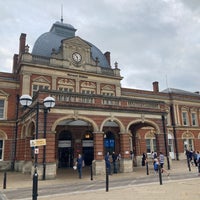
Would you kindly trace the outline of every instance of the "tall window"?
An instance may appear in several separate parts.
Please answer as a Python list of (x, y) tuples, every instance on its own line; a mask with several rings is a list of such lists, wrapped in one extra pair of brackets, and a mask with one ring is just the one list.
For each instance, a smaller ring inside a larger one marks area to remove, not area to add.
[(146, 135), (145, 137), (146, 141), (146, 151), (147, 153), (151, 153), (152, 151), (156, 152), (157, 150), (156, 145), (156, 141), (155, 134), (151, 131), (149, 131)]
[(190, 150), (194, 150), (193, 139), (189, 138), (190, 139), (186, 139), (182, 140), (184, 141), (184, 150), (187, 150), (185, 149)]
[(1, 99), (0, 100), (0, 119), (4, 119), (4, 113), (5, 101)]
[(33, 84), (32, 89), (33, 96), (36, 94), (39, 89), (49, 90), (50, 86), (49, 88), (49, 85), (41, 84)]
[[(69, 101), (73, 99), (73, 98), (68, 95), (69, 94), (62, 93), (60, 94), (59, 95), (58, 99), (59, 97), (59, 101)], [(64, 92), (72, 93), (73, 92), (73, 88), (71, 88), (63, 86), (59, 86), (58, 89), (59, 91)]]
[(186, 125), (184, 126), (188, 125), (188, 123), (187, 112), (182, 112), (182, 115), (183, 125)]
[(6, 138), (7, 140), (7, 137), (4, 133), (0, 131), (0, 161), (3, 160), (4, 148), (4, 142)]
[(152, 151), (155, 152), (157, 151), (156, 146), (156, 139), (154, 138), (150, 138), (152, 139), (146, 139), (146, 151), (147, 153), (151, 153)]
[(3, 141), (4, 140), (0, 139), (0, 160), (3, 160)]
[(196, 113), (192, 113), (191, 115), (192, 121), (192, 126), (196, 126), (197, 124), (197, 117)]
[(187, 150), (185, 149), (190, 150), (194, 150), (194, 143), (193, 142), (194, 136), (191, 132), (187, 131), (188, 132), (183, 133), (182, 139), (183, 139), (184, 146), (184, 150)]
[[(95, 90), (93, 89), (82, 89), (81, 93), (83, 94), (87, 94), (90, 95), (95, 94)], [(93, 103), (94, 99), (93, 101), (93, 97), (83, 97), (82, 99), (82, 103)]]

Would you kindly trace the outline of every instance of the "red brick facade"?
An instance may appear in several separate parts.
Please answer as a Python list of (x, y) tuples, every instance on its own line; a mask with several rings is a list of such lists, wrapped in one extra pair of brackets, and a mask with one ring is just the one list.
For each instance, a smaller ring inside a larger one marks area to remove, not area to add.
[[(128, 168), (132, 169), (130, 159), (130, 151), (133, 151), (138, 166), (141, 161), (141, 156), (143, 152), (148, 153), (152, 151), (161, 151), (168, 157), (175, 159), (181, 159), (185, 158), (185, 149), (200, 150), (200, 96), (195, 93), (189, 93), (178, 90), (171, 92), (160, 92), (158, 82), (153, 82), (153, 91), (138, 90), (120, 87), (121, 76), (119, 68), (105, 68), (100, 66), (91, 58), (92, 52), (88, 53), (83, 53), (90, 51), (89, 48), (81, 38), (65, 39), (61, 45), (58, 53), (48, 58), (33, 55), (26, 50), (26, 34), (21, 34), (19, 55), (14, 56), (13, 73), (0, 73), (0, 99), (2, 104), (1, 108), (3, 111), (0, 121), (0, 137), (2, 146), (1, 151), (0, 169), (13, 169), (25, 172), (30, 171), (34, 160), (34, 149), (30, 147), (30, 140), (35, 139), (37, 124), (38, 126), (38, 138), (44, 138), (44, 110), (43, 101), (45, 97), (50, 96), (54, 98), (56, 105), (47, 113), (46, 136), (46, 165), (52, 167), (46, 171), (51, 175), (52, 168), (67, 167), (72, 167), (74, 160), (78, 153), (86, 155), (86, 160), (88, 165), (92, 164), (96, 167), (96, 171), (100, 173), (98, 166), (101, 166), (104, 161), (104, 157), (107, 151), (121, 154), (121, 161), (122, 171), (126, 172)], [(30, 109), (23, 109), (19, 102), (19, 97), (26, 93), (31, 96), (36, 94), (33, 98), (33, 104), (39, 102), (39, 106), (38, 125), (36, 119), (36, 110), (34, 106)], [(69, 55), (75, 49), (82, 55), (82, 63), (74, 64)], [(44, 163), (43, 145), (39, 147), (38, 163), (41, 170)], [(106, 58), (110, 65), (110, 55), (107, 51)], [(70, 47), (67, 52), (65, 49), (68, 43)]]

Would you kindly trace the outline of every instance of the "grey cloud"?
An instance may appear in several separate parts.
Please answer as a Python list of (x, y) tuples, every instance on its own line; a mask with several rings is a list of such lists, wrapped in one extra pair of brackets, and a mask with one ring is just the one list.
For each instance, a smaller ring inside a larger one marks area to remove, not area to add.
[(196, 80), (199, 72), (199, 58), (200, 50), (199, 45), (200, 37), (199, 16), (200, 18), (199, 7), (199, 1), (191, 0), (120, 0), (93, 0), (65, 1), (65, 2), (50, 0), (37, 1), (27, 0), (25, 5), (23, 0), (15, 1), (7, 0), (6, 7), (3, 2), (0, 2), (0, 6), (5, 8), (0, 14), (1, 23), (0, 42), (4, 52), (3, 57), (0, 54), (0, 60), (4, 70), (8, 70), (8, 59), (12, 60), (13, 53), (18, 53), (18, 44), (20, 33), (23, 32), (27, 33), (27, 42), (32, 49), (35, 41), (41, 34), (48, 31), (54, 22), (60, 20), (60, 7), (63, 2), (63, 10), (64, 22), (72, 24), (77, 29), (77, 35), (92, 43), (104, 52), (110, 50), (112, 66), (116, 60), (121, 70), (121, 74), (124, 78), (122, 82), (122, 87), (129, 87), (152, 90), (152, 82), (156, 80), (160, 82), (160, 90), (167, 88), (166, 80), (166, 76), (170, 87), (194, 91), (199, 89), (199, 85)]

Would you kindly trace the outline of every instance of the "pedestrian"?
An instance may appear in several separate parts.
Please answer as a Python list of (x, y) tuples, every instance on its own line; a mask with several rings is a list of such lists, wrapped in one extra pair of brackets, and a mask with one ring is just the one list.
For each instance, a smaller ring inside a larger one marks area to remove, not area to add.
[(143, 153), (142, 158), (142, 166), (145, 166), (146, 157), (145, 153)]
[(151, 155), (151, 157), (154, 162), (154, 152), (152, 150)]
[(157, 158), (154, 159), (154, 165), (153, 163), (154, 169), (154, 173), (157, 174), (158, 174), (159, 164), (159, 162)]
[(198, 171), (198, 176), (200, 176), (200, 154), (198, 150), (197, 153), (197, 157)]
[(133, 151), (130, 151), (130, 157), (132, 161), (134, 159), (134, 155)]
[(164, 168), (164, 156), (162, 152), (160, 152), (159, 159), (159, 161), (161, 169), (161, 173), (165, 172), (165, 174), (166, 172), (168, 177), (170, 173)]
[(84, 164), (84, 161), (82, 156), (80, 155), (82, 154), (78, 154), (78, 157), (76, 163), (78, 174), (80, 180), (82, 177), (82, 168)]
[(111, 169), (110, 156), (108, 151), (105, 157), (105, 161), (106, 171), (110, 176), (111, 174)]
[(114, 151), (112, 154), (113, 170), (113, 173), (117, 173), (117, 166), (115, 165), (117, 165), (116, 161), (117, 163), (117, 156)]
[(121, 154), (119, 153), (117, 157), (117, 172), (120, 172), (120, 166)]
[(197, 159), (197, 152), (195, 151), (193, 151), (193, 157), (194, 163), (196, 167), (198, 166)]
[(189, 152), (189, 160), (193, 167), (194, 162), (193, 161), (193, 152), (192, 148)]

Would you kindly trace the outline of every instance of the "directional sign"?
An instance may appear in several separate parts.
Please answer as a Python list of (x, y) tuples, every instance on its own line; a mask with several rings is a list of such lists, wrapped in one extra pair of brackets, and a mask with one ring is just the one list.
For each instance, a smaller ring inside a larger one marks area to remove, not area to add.
[(34, 140), (30, 140), (30, 147), (41, 146), (47, 145), (46, 144), (46, 139), (36, 139)]

